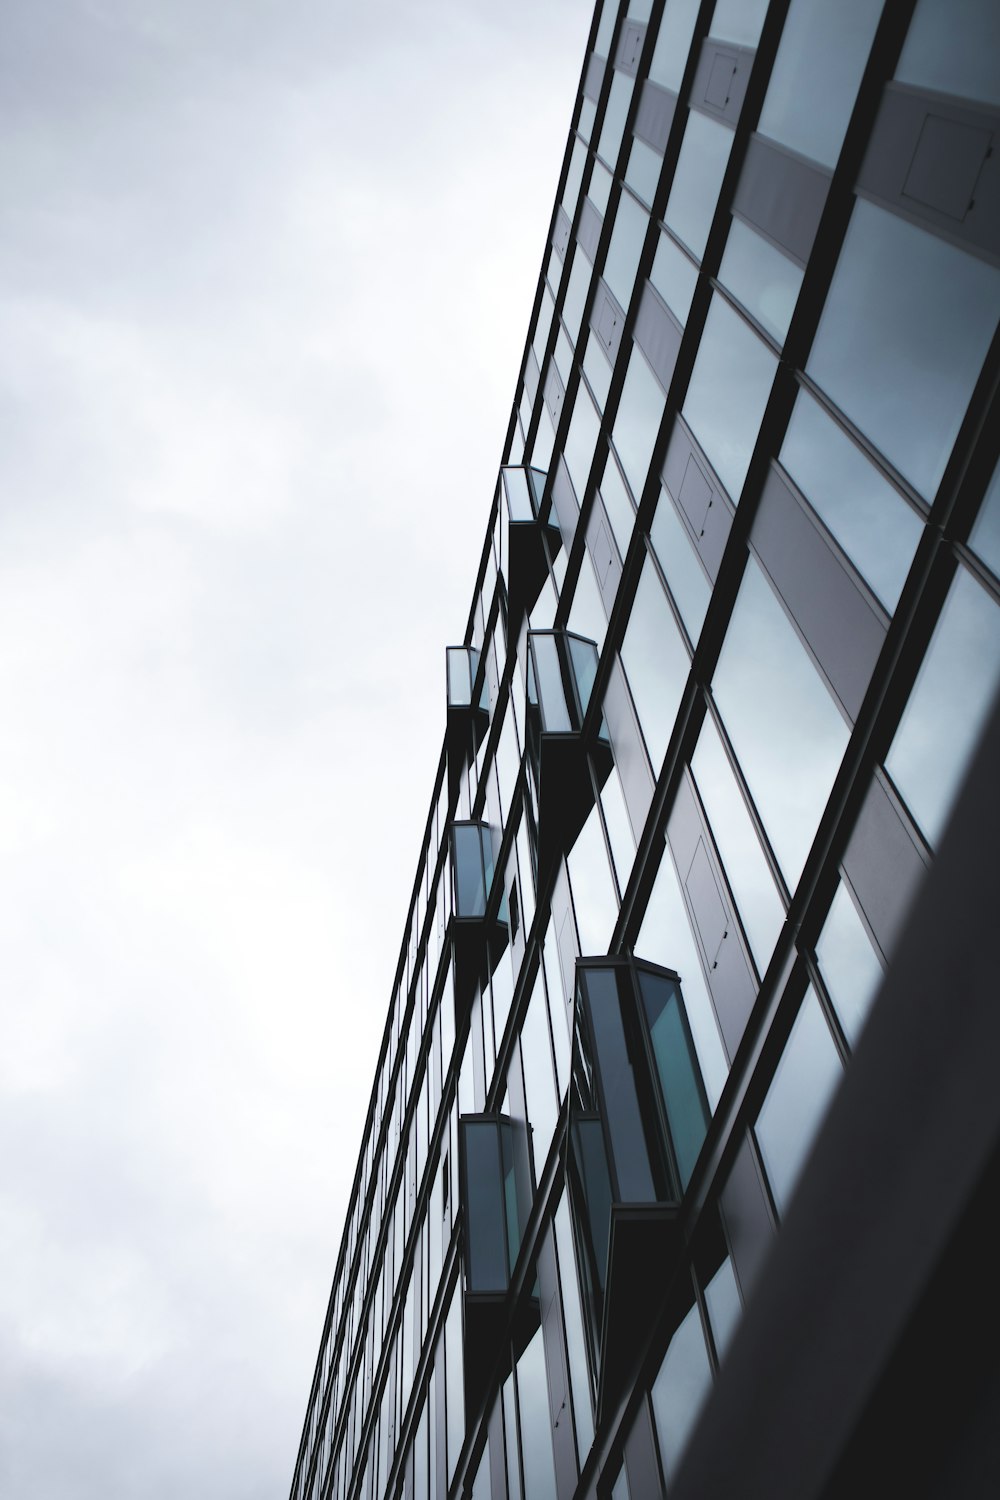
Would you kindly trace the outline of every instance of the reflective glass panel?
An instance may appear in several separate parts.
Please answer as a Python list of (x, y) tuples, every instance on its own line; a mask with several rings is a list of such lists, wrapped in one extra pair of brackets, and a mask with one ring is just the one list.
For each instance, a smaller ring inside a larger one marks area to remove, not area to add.
[(918, 0), (895, 75), (900, 81), (933, 90), (1000, 105), (1000, 9), (994, 0)]
[(998, 465), (982, 502), (979, 514), (971, 532), (969, 545), (996, 575), (1000, 578), (1000, 465)]
[(804, 389), (799, 391), (779, 456), (780, 461), (842, 548), (890, 612), (895, 609), (922, 531), (923, 522), (861, 450)]
[(618, 913), (618, 906), (598, 808), (595, 804), (567, 859), (581, 951), (584, 955), (602, 955), (607, 952)]
[(606, 211), (613, 179), (612, 175), (599, 160), (595, 160), (593, 164), (590, 182), (588, 189), (588, 196), (603, 218)]
[(802, 282), (803, 272), (785, 255), (742, 221), (733, 218), (719, 274), (720, 279), (761, 326), (781, 344), (785, 338)]
[(697, 283), (698, 270), (665, 230), (661, 233), (650, 274), (650, 281), (683, 327), (686, 322)]
[(568, 384), (572, 370), (573, 356), (572, 349), (564, 329), (560, 328), (554, 350), (554, 361), (561, 377), (564, 389)]
[(823, 979), (848, 1042), (855, 1045), (882, 978), (881, 965), (847, 889), (842, 883), (838, 888), (816, 946), (816, 953)]
[(692, 109), (688, 115), (682, 146), (668, 200), (665, 221), (700, 261), (714, 215), (733, 139), (733, 130)]
[[(563, 319), (571, 339), (575, 341), (578, 334), (591, 279), (591, 266), (585, 255), (579, 252), (574, 255), (573, 263), (568, 282), (563, 307)], [(539, 466), (545, 468), (547, 464)]]
[(574, 140), (562, 201), (570, 218), (573, 218), (579, 193), (584, 165), (586, 161), (587, 153), (586, 148), (580, 140)]
[(544, 985), (539, 965), (521, 1035), (521, 1054), (528, 1119), (530, 1123), (536, 1177), (541, 1173), (558, 1118)]
[(616, 164), (634, 84), (633, 77), (616, 70), (613, 76), (597, 152), (613, 170)]
[(960, 567), (947, 598), (886, 761), (886, 767), (930, 844), (937, 845), (1000, 680), (1000, 609), (981, 586)]
[(662, 489), (650, 533), (653, 546), (692, 643), (697, 643), (707, 610), (711, 592), (711, 587), (684, 526), (667, 491)]
[(588, 335), (583, 361), (583, 367), (589, 385), (601, 409), (605, 407), (610, 387), (612, 369), (599, 336), (592, 329)]
[(754, 559), (750, 557), (722, 650), (712, 689), (745, 778), (790, 890), (795, 888), (848, 741), (848, 729), (810, 659)]
[(843, 1068), (814, 990), (809, 986), (757, 1120), (756, 1135), (778, 1212), (784, 1215), (802, 1167), (831, 1098), (842, 1077)]
[(795, 0), (791, 2), (759, 122), (760, 132), (831, 168), (836, 163), (881, 12), (883, 0)]
[(713, 1109), (717, 1104), (728, 1074), (728, 1065), (722, 1044), (714, 1009), (707, 987), (670, 850), (665, 847), (635, 945), (635, 955), (672, 969), (679, 974), (682, 984), (685, 1007), (707, 1095)]
[(566, 1194), (561, 1198), (554, 1220), (570, 1375), (576, 1421), (578, 1458), (582, 1465), (594, 1437), (593, 1412), (588, 1371), (581, 1298)]
[(521, 1450), (524, 1478), (524, 1500), (555, 1500), (557, 1495), (549, 1413), (543, 1334), (540, 1326), (517, 1362), (518, 1409), (520, 1420)]
[(765, 972), (784, 920), (785, 913), (759, 841), (721, 739), (710, 715), (706, 715), (692, 762), (692, 769), (759, 974)]
[(673, 1336), (651, 1390), (652, 1405), (663, 1470), (668, 1486), (675, 1473), (688, 1438), (713, 1382), (697, 1305), (690, 1309)]
[(606, 512), (611, 523), (621, 558), (625, 558), (634, 528), (635, 510), (614, 458), (609, 454), (600, 484), (600, 489)]
[(683, 407), (684, 416), (734, 503), (739, 500), (777, 366), (776, 356), (718, 293), (714, 294)]
[(547, 343), (554, 313), (554, 301), (547, 284), (543, 282), (542, 292), (534, 336), (532, 342), (532, 347), (539, 369), (543, 366)]
[(583, 502), (587, 480), (589, 475), (600, 430), (599, 418), (584, 386), (578, 385), (573, 413), (565, 443), (564, 456), (578, 501)]
[(704, 1289), (705, 1299), (715, 1347), (720, 1363), (741, 1316), (742, 1306), (731, 1260), (727, 1257)]
[(596, 112), (596, 102), (584, 96), (582, 101), (577, 129), (584, 141), (589, 142)]
[(594, 46), (595, 53), (602, 58), (610, 57), (610, 51), (618, 9), (617, 0), (604, 0), (604, 4)]
[(675, 93), (679, 93), (689, 51), (700, 0), (668, 0), (661, 21), (649, 72), (651, 79)]
[(637, 345), (633, 345), (617, 413), (612, 431), (612, 439), (626, 478), (637, 503), (641, 496), (665, 404), (665, 395)]
[(756, 48), (763, 22), (768, 6), (768, 0), (717, 0), (708, 34), (714, 39), (730, 41), (750, 48)]
[(808, 372), (923, 496), (933, 499), (1000, 314), (1000, 270), (897, 217), (859, 199), (854, 211), (808, 364)]
[(623, 309), (628, 309), (632, 294), (639, 259), (641, 255), (649, 220), (647, 213), (629, 193), (623, 192), (620, 196), (603, 270), (604, 279)]
[(647, 205), (651, 206), (659, 180), (664, 158), (641, 139), (633, 138), (624, 180)]
[(654, 772), (658, 772), (662, 763), (690, 666), (689, 657), (651, 559), (647, 556), (644, 561), (635, 598), (620, 652)]

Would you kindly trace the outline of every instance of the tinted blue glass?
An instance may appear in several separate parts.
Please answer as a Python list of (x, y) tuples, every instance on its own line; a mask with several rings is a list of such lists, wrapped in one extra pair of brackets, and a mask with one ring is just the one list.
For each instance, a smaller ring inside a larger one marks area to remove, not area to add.
[(690, 666), (689, 657), (651, 559), (647, 557), (644, 562), (635, 598), (620, 653), (654, 771), (658, 772), (664, 756)]
[(683, 408), (684, 416), (734, 503), (739, 500), (777, 366), (776, 356), (718, 293), (714, 295)]
[(649, 73), (650, 78), (676, 94), (680, 89), (699, 7), (700, 0), (668, 0), (660, 25)]
[(634, 344), (629, 360), (628, 368), (612, 432), (612, 439), (626, 478), (637, 502), (642, 494), (665, 403), (665, 395), (638, 347)]
[(606, 1127), (610, 1141), (621, 1202), (653, 1202), (654, 1190), (629, 1047), (623, 1025), (615, 977), (611, 970), (591, 970), (588, 979), (595, 1059), (602, 1086)]
[(795, 0), (791, 2), (759, 123), (760, 132), (831, 168), (836, 163), (881, 12), (883, 0)]
[(683, 141), (667, 205), (665, 221), (700, 261), (715, 211), (733, 139), (733, 130), (696, 111), (689, 111)]
[(1000, 609), (985, 590), (961, 568), (953, 583), (885, 764), (930, 844), (938, 842), (1000, 679)]
[(697, 281), (698, 270), (666, 231), (661, 233), (650, 274), (650, 281), (683, 328), (686, 322)]
[(692, 643), (697, 643), (706, 614), (711, 593), (711, 587), (686, 530), (679, 517), (668, 492), (664, 489), (661, 494), (649, 536)]
[(754, 559), (750, 557), (713, 681), (713, 691), (744, 776), (790, 889), (795, 888), (847, 744), (848, 730), (820, 677)]
[(637, 267), (642, 250), (649, 221), (648, 214), (629, 193), (623, 192), (620, 197), (603, 270), (604, 279), (623, 308), (628, 309), (631, 298)]
[(463, 1127), (466, 1158), (466, 1232), (469, 1266), (469, 1290), (477, 1292), (503, 1291), (507, 1286), (506, 1236), (500, 1178), (500, 1155), (496, 1123), (467, 1123)]
[(803, 272), (785, 255), (739, 219), (733, 218), (719, 274), (719, 278), (763, 328), (780, 343), (784, 341), (802, 282)]
[(653, 1054), (682, 1189), (687, 1187), (707, 1132), (708, 1118), (699, 1083), (696, 1062), (682, 1018), (679, 986), (661, 976), (640, 973), (639, 981), (648, 1022)]
[(895, 608), (922, 531), (923, 522), (857, 446), (806, 391), (800, 389), (779, 457), (780, 461), (849, 558), (890, 612)]
[(1000, 314), (1000, 271), (900, 218), (859, 199), (855, 208), (808, 364), (809, 373), (924, 497), (933, 499)]
[(846, 888), (840, 884), (816, 946), (817, 957), (822, 975), (845, 1035), (852, 1046), (856, 1043), (882, 978), (882, 969), (876, 953)]
[(994, 0), (918, 0), (895, 75), (901, 81), (928, 89), (1000, 105), (1000, 9)]
[(478, 825), (456, 825), (453, 830), (455, 869), (456, 910), (459, 917), (482, 916), (485, 910), (486, 889), (484, 881), (480, 832)]
[(784, 1214), (805, 1159), (844, 1071), (814, 990), (808, 988), (756, 1123), (756, 1135), (778, 1212)]

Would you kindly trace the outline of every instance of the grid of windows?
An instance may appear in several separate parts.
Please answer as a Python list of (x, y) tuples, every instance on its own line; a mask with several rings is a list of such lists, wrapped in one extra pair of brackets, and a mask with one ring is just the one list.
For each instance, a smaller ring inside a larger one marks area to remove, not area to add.
[(595, 17), (465, 640), (448, 655), (447, 731), (292, 1489), (293, 1500), (470, 1495), (477, 1500), (560, 1500), (578, 1493), (647, 1496), (667, 1492), (870, 1013), (903, 918), (938, 846), (1000, 679), (1000, 536), (997, 471), (1000, 206), (993, 145), (1000, 105), (985, 59), (997, 56), (997, 7), (985, 1), (777, 0), (604, 0)]

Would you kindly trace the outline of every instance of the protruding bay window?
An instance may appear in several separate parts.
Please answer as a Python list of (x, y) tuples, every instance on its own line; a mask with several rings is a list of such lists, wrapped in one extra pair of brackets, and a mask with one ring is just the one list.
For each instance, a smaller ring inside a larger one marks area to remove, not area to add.
[(578, 960), (570, 1112), (570, 1199), (579, 1250), (591, 1353), (598, 1374), (599, 1410), (614, 1400), (641, 1343), (648, 1315), (650, 1279), (661, 1285), (676, 1251), (680, 1203), (707, 1133), (710, 1111), (684, 1006), (680, 977), (674, 971), (629, 958)]
[(487, 821), (453, 821), (450, 829), (452, 886), (452, 914), (451, 933), (454, 950), (456, 1025), (460, 1029), (476, 988), (488, 971), (488, 945), (496, 952), (501, 951), (508, 941), (507, 910), (503, 890), (494, 895), (494, 857), (491, 827)]
[(502, 467), (501, 486), (502, 565), (506, 574), (510, 632), (514, 636), (521, 620), (533, 607), (548, 574), (550, 563), (561, 547), (561, 535), (557, 524), (539, 519), (546, 474), (538, 469), (522, 467)]
[(446, 748), (449, 782), (449, 795), (453, 796), (461, 771), (474, 757), (486, 734), (489, 724), (489, 701), (485, 673), (477, 693), (476, 686), (482, 654), (474, 647), (446, 647), (447, 675), (447, 711)]

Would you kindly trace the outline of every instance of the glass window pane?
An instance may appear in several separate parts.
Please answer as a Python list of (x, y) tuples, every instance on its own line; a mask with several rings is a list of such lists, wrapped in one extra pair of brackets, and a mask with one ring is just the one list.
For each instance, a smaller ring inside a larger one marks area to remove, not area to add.
[(768, 5), (768, 0), (717, 0), (708, 34), (714, 39), (729, 41), (752, 48), (756, 48)]
[(895, 75), (900, 81), (937, 91), (1000, 105), (1000, 9), (994, 0), (918, 0)]
[(462, 1298), (457, 1287), (447, 1317), (445, 1332), (446, 1364), (447, 1438), (449, 1483), (461, 1450), (465, 1424), (462, 1325)]
[(564, 447), (564, 456), (578, 501), (582, 504), (600, 430), (600, 422), (593, 404), (584, 386), (580, 385), (577, 390), (573, 412)]
[(584, 96), (581, 104), (577, 131), (584, 141), (589, 142), (596, 113), (596, 102)]
[(673, 1336), (651, 1390), (656, 1430), (665, 1479), (670, 1484), (691, 1431), (712, 1383), (711, 1371), (697, 1306), (692, 1306)]
[(641, 140), (634, 138), (630, 150), (625, 176), (625, 181), (632, 189), (648, 206), (652, 205), (664, 160), (658, 152)]
[(569, 276), (563, 308), (563, 319), (570, 337), (574, 342), (577, 337), (591, 281), (592, 267), (584, 254), (578, 250), (574, 255), (572, 268)]
[(759, 122), (760, 132), (831, 168), (836, 163), (881, 12), (883, 0), (795, 0), (791, 2)]
[(579, 194), (583, 170), (586, 161), (587, 153), (586, 148), (580, 140), (574, 140), (566, 182), (562, 198), (562, 202), (570, 218), (573, 218)]
[(979, 514), (971, 532), (969, 545), (996, 575), (1000, 578), (1000, 465), (998, 465), (982, 502)]
[(785, 913), (760, 843), (719, 734), (710, 716), (706, 716), (691, 766), (759, 974), (765, 972), (784, 920)]
[(669, 0), (662, 17), (649, 72), (649, 78), (675, 93), (679, 92), (690, 49), (691, 40), (701, 0)]
[(733, 139), (733, 130), (696, 111), (690, 110), (664, 220), (700, 261), (714, 215)]
[(521, 1450), (524, 1478), (524, 1500), (556, 1500), (556, 1485), (549, 1412), (543, 1334), (539, 1327), (517, 1362), (518, 1409), (520, 1420)]
[(603, 813), (620, 890), (625, 891), (634, 861), (636, 846), (617, 768), (612, 769), (600, 793)]
[(647, 556), (644, 561), (635, 598), (620, 653), (654, 771), (658, 772), (662, 763), (690, 666), (689, 657), (651, 559)]
[(567, 1197), (563, 1194), (554, 1218), (554, 1223), (569, 1361), (570, 1376), (576, 1425), (578, 1458), (583, 1463), (594, 1438), (593, 1410), (587, 1361), (581, 1299)]
[(718, 293), (714, 295), (683, 408), (684, 416), (734, 503), (739, 500), (778, 362), (774, 354)]
[(650, 534), (650, 539), (692, 643), (697, 644), (710, 599), (711, 587), (684, 526), (665, 487), (661, 492)]
[(733, 218), (718, 277), (765, 330), (773, 335), (780, 345), (784, 341), (802, 282), (803, 272), (785, 255), (742, 221)]
[(610, 387), (612, 369), (600, 339), (596, 332), (592, 330), (588, 333), (583, 362), (583, 367), (589, 386), (601, 410), (605, 407)]
[(616, 70), (613, 77), (597, 151), (609, 167), (615, 168), (624, 130), (625, 122), (633, 91), (634, 79), (628, 75)]
[(539, 966), (521, 1036), (521, 1054), (526, 1101), (536, 1174), (541, 1173), (558, 1118), (544, 986), (541, 969)]
[(923, 528), (922, 520), (875, 468), (862, 451), (804, 389), (799, 391), (779, 457), (780, 461), (834, 537), (890, 613), (895, 609)]
[(597, 55), (604, 58), (609, 58), (611, 45), (618, 9), (618, 0), (604, 0), (604, 4), (600, 22), (595, 40), (594, 50)]
[(596, 803), (567, 858), (567, 862), (582, 955), (595, 956), (607, 953), (611, 937), (619, 912), (598, 807)]
[(547, 284), (543, 282), (540, 304), (532, 346), (539, 369), (544, 362), (545, 352), (554, 313), (554, 301)]
[(600, 161), (594, 160), (591, 177), (587, 195), (603, 218), (607, 208), (613, 179), (612, 174), (604, 167)]
[(650, 281), (683, 327), (686, 322), (697, 283), (698, 272), (694, 265), (665, 230), (661, 233), (650, 274)]
[(939, 840), (1000, 678), (1000, 609), (982, 587), (961, 568), (953, 583), (885, 764), (928, 841), (933, 845)]
[(848, 729), (810, 659), (754, 559), (750, 557), (713, 681), (713, 693), (748, 785), (789, 888), (793, 889), (800, 875), (848, 741)]
[(814, 990), (809, 986), (757, 1120), (756, 1134), (777, 1208), (784, 1215), (804, 1161), (842, 1074), (842, 1065)]
[(603, 271), (604, 279), (622, 307), (627, 310), (631, 299), (637, 267), (642, 250), (649, 221), (648, 214), (630, 194), (623, 192), (620, 197)]
[(808, 371), (924, 497), (933, 499), (1000, 314), (1000, 271), (900, 218), (861, 200), (857, 201), (808, 364)]
[(637, 345), (633, 345), (621, 396), (612, 431), (612, 439), (626, 478), (637, 503), (641, 497), (665, 404), (665, 395)]
[(815, 948), (820, 970), (844, 1033), (853, 1048), (856, 1043), (882, 979), (881, 965), (848, 891), (840, 884)]
[(742, 1306), (731, 1260), (727, 1257), (705, 1288), (705, 1297), (711, 1329), (718, 1358), (722, 1360), (742, 1313)]
[(635, 508), (613, 457), (609, 455), (600, 484), (600, 490), (607, 514), (613, 529), (621, 558), (625, 558), (634, 528)]
[(635, 945), (635, 955), (674, 970), (681, 979), (686, 1010), (707, 1095), (713, 1110), (717, 1104), (728, 1074), (728, 1065), (722, 1044), (713, 1005), (709, 995), (670, 850), (665, 847)]

